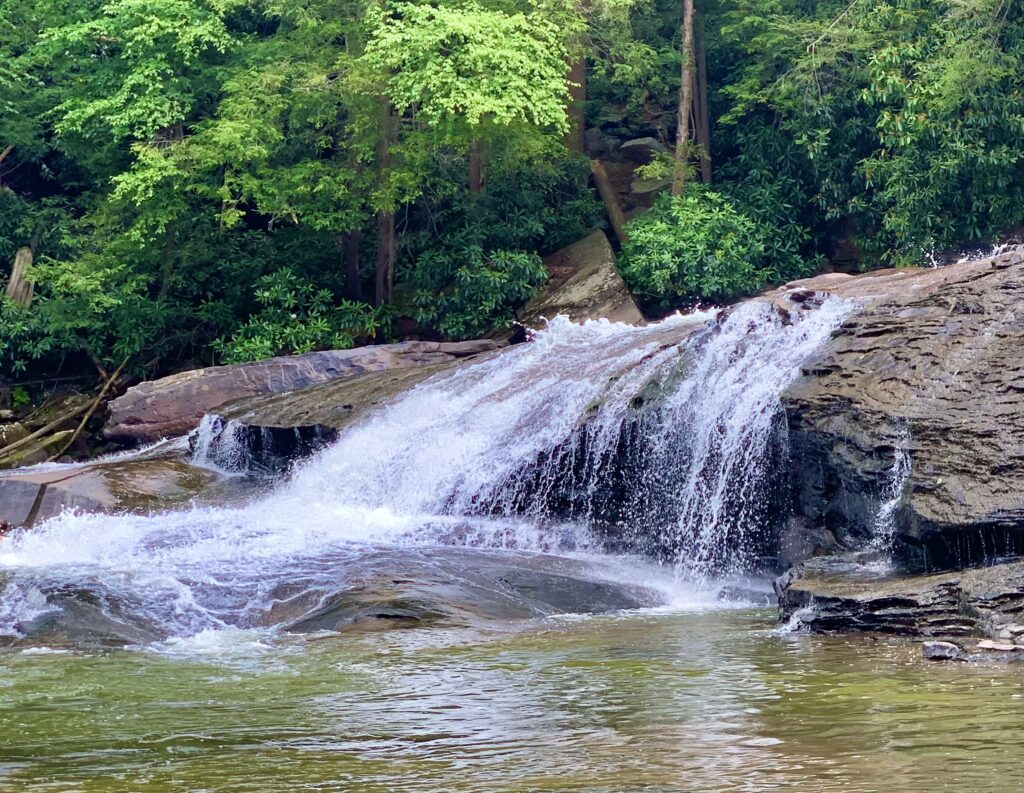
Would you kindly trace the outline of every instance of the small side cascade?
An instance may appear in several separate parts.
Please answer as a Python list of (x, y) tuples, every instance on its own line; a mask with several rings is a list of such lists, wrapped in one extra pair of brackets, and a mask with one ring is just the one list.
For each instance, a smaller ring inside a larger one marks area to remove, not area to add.
[(251, 474), (258, 475), (276, 475), (288, 471), (296, 461), (314, 454), (336, 440), (337, 432), (314, 426), (287, 428), (254, 427), (235, 419), (225, 419), (215, 414), (207, 414), (190, 438), (192, 464), (229, 475)]
[(191, 460), (193, 464), (227, 474), (235, 474), (248, 471), (250, 455), (244, 437), (244, 426), (235, 421), (227, 421), (215, 414), (207, 414), (203, 418), (199, 426), (194, 432), (190, 440), (192, 448)]
[(912, 459), (910, 451), (910, 428), (905, 428), (901, 433), (894, 450), (893, 462), (885, 478), (880, 496), (880, 501), (873, 525), (873, 535), (870, 545), (871, 549), (881, 552), (891, 561), (895, 543), (897, 514), (902, 503), (912, 470)]

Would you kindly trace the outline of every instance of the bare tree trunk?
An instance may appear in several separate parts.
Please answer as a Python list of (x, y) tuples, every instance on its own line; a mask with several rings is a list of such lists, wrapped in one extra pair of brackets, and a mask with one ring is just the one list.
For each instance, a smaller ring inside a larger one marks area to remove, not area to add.
[(347, 299), (357, 301), (362, 300), (362, 290), (361, 285), (359, 251), (361, 235), (358, 229), (345, 236), (345, 262), (346, 266), (345, 287), (345, 295)]
[(480, 194), (483, 190), (485, 178), (484, 173), (484, 148), (482, 142), (477, 139), (473, 139), (470, 144), (469, 151), (469, 170), (468, 181), (470, 194)]
[(625, 229), (626, 220), (619, 199), (603, 165), (599, 160), (591, 160), (591, 170), (597, 190), (605, 206), (609, 220), (614, 232), (620, 243), (625, 244), (628, 239), (628, 234)]
[[(375, 301), (375, 305), (382, 305), (391, 301), (394, 281), (395, 239), (395, 214), (393, 209), (380, 209), (377, 214), (377, 241), (378, 245)], [(379, 133), (377, 151), (378, 169), (382, 180), (386, 179), (391, 165), (391, 142), (394, 123), (390, 101), (382, 96), (379, 101)]]
[(375, 305), (379, 306), (390, 302), (392, 297), (394, 278), (395, 241), (395, 212), (381, 210), (377, 216), (377, 237), (378, 245), (376, 291)]
[(567, 79), (569, 84), (569, 104), (567, 110), (569, 122), (569, 130), (566, 140), (566, 146), (569, 151), (575, 153), (583, 153), (585, 149), (585, 108), (587, 92), (587, 64), (586, 57), (581, 53), (579, 57), (574, 59), (570, 65)]
[(15, 255), (12, 272), (6, 288), (6, 296), (16, 305), (23, 308), (30, 306), (34, 295), (34, 285), (29, 279), (29, 273), (33, 260), (32, 248), (25, 246), (18, 249)]
[(690, 141), (690, 115), (693, 99), (694, 77), (693, 73), (694, 57), (694, 0), (683, 0), (682, 48), (681, 57), (681, 82), (677, 116), (677, 136), (672, 188), (672, 196), (681, 196), (686, 184)]
[[(14, 145), (6, 145), (0, 152), (0, 166), (8, 156), (12, 153), (14, 149)], [(2, 177), (2, 173), (0, 173), (0, 190), (4, 189)]]
[(701, 181), (706, 184), (712, 184), (712, 168), (709, 113), (708, 106), (708, 88), (704, 14), (699, 12), (696, 16), (695, 34), (696, 74), (695, 118), (695, 136), (699, 151)]

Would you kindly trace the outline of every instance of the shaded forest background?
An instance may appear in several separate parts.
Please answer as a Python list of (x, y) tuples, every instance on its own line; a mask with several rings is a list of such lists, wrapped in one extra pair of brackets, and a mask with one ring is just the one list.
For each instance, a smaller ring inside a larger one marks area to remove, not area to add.
[(505, 325), (546, 279), (541, 257), (608, 223), (591, 178), (592, 160), (622, 162), (630, 147), (645, 152), (630, 174), (643, 209), (620, 231), (622, 274), (652, 316), (696, 302), (726, 302), (778, 282), (812, 273), (832, 258), (854, 255), (860, 267), (924, 264), (932, 251), (1001, 235), (1024, 220), (1024, 24), (1013, 0), (855, 0), (851, 3), (769, 0), (437, 0), (422, 3), (374, 0), (0, 0), (0, 283), (9, 285), (0, 305), (0, 374), (11, 380), (116, 369), (149, 377), (192, 365), (238, 361), (409, 335), (462, 339)]

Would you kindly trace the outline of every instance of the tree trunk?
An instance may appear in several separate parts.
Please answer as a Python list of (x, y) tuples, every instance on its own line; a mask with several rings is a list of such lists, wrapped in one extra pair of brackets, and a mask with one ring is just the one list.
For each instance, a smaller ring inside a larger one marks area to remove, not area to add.
[(15, 255), (12, 272), (6, 288), (6, 296), (16, 305), (23, 308), (30, 307), (34, 294), (34, 285), (29, 279), (29, 273), (33, 260), (32, 248), (25, 246), (18, 249)]
[(598, 160), (592, 160), (591, 165), (591, 170), (597, 190), (605, 206), (610, 223), (616, 236), (621, 244), (628, 242), (628, 234), (625, 229), (626, 220), (622, 208), (615, 190), (602, 163)]
[(569, 84), (569, 104), (567, 110), (569, 122), (569, 130), (566, 140), (566, 146), (569, 151), (575, 153), (583, 153), (585, 149), (585, 111), (586, 97), (587, 63), (585, 56), (581, 53), (570, 65), (567, 79)]
[(694, 0), (683, 0), (682, 48), (681, 57), (681, 82), (677, 116), (677, 136), (672, 188), (672, 196), (681, 196), (686, 184), (690, 142), (690, 115), (693, 98), (694, 77), (693, 72), (694, 60)]
[(712, 184), (712, 168), (708, 99), (707, 58), (706, 60), (704, 14), (696, 14), (695, 36), (696, 72), (695, 120), (695, 136), (699, 151), (701, 181), (706, 184)]
[(470, 144), (469, 151), (469, 176), (468, 178), (469, 190), (473, 195), (480, 194), (483, 190), (485, 178), (484, 173), (484, 148), (482, 142), (477, 139), (473, 139)]
[[(382, 209), (377, 212), (377, 243), (378, 243), (375, 304), (379, 306), (391, 302), (394, 279), (395, 237), (395, 214), (392, 208)], [(379, 133), (377, 151), (378, 168), (382, 183), (386, 179), (391, 165), (391, 143), (394, 123), (390, 101), (385, 97), (379, 97)]]
[(345, 295), (347, 299), (357, 301), (362, 300), (362, 290), (361, 286), (359, 252), (361, 234), (358, 229), (345, 236), (345, 262), (346, 266), (345, 287)]
[(391, 301), (393, 288), (394, 276), (395, 241), (395, 212), (382, 210), (377, 214), (377, 239), (378, 245), (376, 291), (375, 305), (381, 306)]
[[(12, 153), (14, 149), (14, 145), (6, 145), (0, 152), (0, 166), (8, 156)], [(6, 189), (3, 184), (2, 176), (2, 172), (0, 172), (0, 190)]]

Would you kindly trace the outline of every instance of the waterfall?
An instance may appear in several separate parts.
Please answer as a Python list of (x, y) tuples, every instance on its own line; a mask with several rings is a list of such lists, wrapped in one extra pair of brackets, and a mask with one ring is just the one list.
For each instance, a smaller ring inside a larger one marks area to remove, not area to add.
[[(0, 544), (0, 583), (6, 578), (0, 634), (16, 632), (30, 614), (64, 607), (69, 592), (90, 592), (89, 601), (103, 603), (104, 619), (132, 618), (164, 635), (191, 635), (204, 630), (263, 623), (276, 603), (299, 596), (310, 600), (336, 589), (350, 559), (370, 548), (465, 546), (545, 553), (597, 553), (613, 535), (645, 537), (673, 559), (679, 574), (698, 577), (748, 568), (754, 560), (748, 542), (761, 533), (784, 477), (785, 426), (778, 397), (799, 372), (800, 363), (836, 329), (851, 307), (831, 298), (817, 309), (801, 309), (786, 318), (770, 303), (746, 303), (720, 317), (713, 313), (675, 317), (641, 328), (599, 321), (576, 325), (560, 317), (526, 344), (429, 379), (343, 432), (334, 444), (303, 463), (271, 493), (242, 508), (201, 507), (157, 515), (85, 515), (68, 512), (31, 531), (21, 532)], [(206, 421), (196, 451), (207, 464), (223, 463), (208, 456), (213, 419)]]
[(808, 314), (785, 319), (769, 304), (752, 302), (741, 305), (697, 350), (693, 366), (666, 401), (660, 429), (652, 439), (655, 464), (672, 473), (668, 490), (675, 514), (661, 530), (668, 544), (675, 549), (678, 569), (699, 577), (747, 569), (755, 562), (756, 536), (763, 533), (771, 508), (786, 509), (785, 468), (788, 464), (785, 417), (779, 396), (798, 375), (800, 364), (833, 333), (853, 308), (847, 302), (833, 299)]
[(883, 484), (880, 501), (873, 525), (873, 536), (870, 544), (871, 548), (888, 555), (892, 553), (896, 532), (896, 514), (903, 500), (906, 487), (911, 473), (912, 463), (910, 452), (910, 432), (908, 427), (901, 432), (893, 454), (893, 461)]
[(226, 421), (214, 414), (206, 414), (192, 436), (192, 451), (191, 460), (193, 464), (229, 476), (245, 470), (247, 450), (241, 441), (242, 427), (237, 421)]

